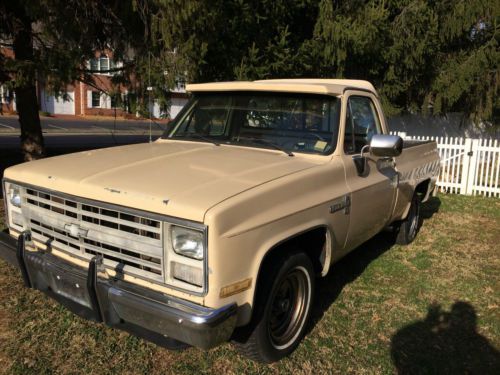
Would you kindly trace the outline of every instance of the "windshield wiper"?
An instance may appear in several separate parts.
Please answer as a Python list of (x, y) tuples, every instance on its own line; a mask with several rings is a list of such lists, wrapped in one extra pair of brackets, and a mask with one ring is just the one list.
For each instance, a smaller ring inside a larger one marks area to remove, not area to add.
[[(189, 138), (195, 138), (204, 140), (213, 144), (216, 146), (220, 146), (220, 143), (217, 142), (213, 139), (209, 137), (197, 133), (194, 133), (190, 134), (182, 134), (182, 136)], [(176, 138), (175, 136), (172, 138)]]
[(259, 144), (263, 144), (268, 145), (287, 154), (288, 156), (293, 157), (294, 155), (291, 151), (287, 150), (280, 146), (279, 145), (267, 140), (259, 138), (249, 137), (239, 137), (235, 138), (239, 141), (240, 140), (247, 141)]

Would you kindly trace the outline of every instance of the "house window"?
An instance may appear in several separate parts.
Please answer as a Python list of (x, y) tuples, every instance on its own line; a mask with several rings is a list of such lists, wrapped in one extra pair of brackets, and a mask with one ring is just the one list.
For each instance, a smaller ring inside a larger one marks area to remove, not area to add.
[(102, 54), (99, 60), (100, 66), (100, 71), (108, 71), (110, 67), (110, 62), (109, 58)]
[(99, 74), (99, 72), (104, 72), (100, 74), (110, 74), (109, 70), (114, 68), (116, 67), (116, 63), (104, 54), (101, 54), (100, 57), (92, 58), (89, 62), (90, 70), (95, 73)]
[(95, 107), (99, 108), (100, 106), (100, 93), (98, 92), (92, 92), (92, 107), (97, 108)]
[(94, 58), (90, 60), (90, 69), (93, 71), (98, 71), (99, 69), (99, 60), (95, 58)]

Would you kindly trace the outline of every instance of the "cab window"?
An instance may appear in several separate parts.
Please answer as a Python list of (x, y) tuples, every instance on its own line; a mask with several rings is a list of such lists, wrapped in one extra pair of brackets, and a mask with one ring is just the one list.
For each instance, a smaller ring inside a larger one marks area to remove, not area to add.
[(179, 132), (186, 134), (198, 134), (210, 136), (220, 136), (226, 133), (227, 121), (230, 109), (231, 98), (226, 96), (216, 96), (212, 98), (203, 97), (199, 98), (193, 110), (183, 119), (179, 125)]
[(209, 92), (194, 94), (192, 100), (185, 111), (175, 119), (173, 130), (166, 133), (163, 137), (209, 142), (216, 142), (220, 144), (283, 150), (287, 152), (327, 155), (334, 151), (337, 144), (340, 114), (340, 100), (335, 96), (299, 93), (251, 92)]
[(345, 153), (350, 154), (359, 153), (364, 146), (370, 143), (371, 139), (374, 134), (379, 134), (382, 132), (379, 118), (374, 103), (369, 97), (359, 96), (350, 96), (347, 105), (347, 113), (345, 134), (344, 141), (344, 149)]

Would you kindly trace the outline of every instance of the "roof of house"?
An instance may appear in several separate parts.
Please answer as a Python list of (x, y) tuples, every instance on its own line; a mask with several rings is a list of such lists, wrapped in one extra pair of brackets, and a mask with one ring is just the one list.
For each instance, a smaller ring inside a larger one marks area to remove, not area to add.
[(374, 87), (370, 82), (361, 80), (335, 79), (274, 79), (270, 80), (248, 81), (219, 82), (195, 84), (190, 84), (186, 85), (186, 91), (191, 92), (224, 91), (263, 91), (286, 92), (309, 93), (315, 94), (338, 95), (343, 94), (346, 89), (357, 89), (371, 92), (377, 96), (377, 93)]

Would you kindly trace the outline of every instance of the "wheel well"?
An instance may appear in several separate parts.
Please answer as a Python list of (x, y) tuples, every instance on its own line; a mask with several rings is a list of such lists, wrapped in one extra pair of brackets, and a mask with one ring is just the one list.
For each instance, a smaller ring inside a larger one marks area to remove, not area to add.
[(430, 184), (430, 179), (428, 179), (421, 182), (417, 185), (415, 189), (415, 193), (420, 195), (423, 200), (426, 196), (427, 198), (428, 191)]
[(323, 269), (327, 254), (326, 253), (327, 231), (326, 227), (317, 227), (301, 233), (285, 240), (272, 247), (265, 255), (261, 262), (258, 275), (257, 276), (257, 288), (258, 288), (262, 273), (274, 262), (279, 262), (282, 257), (286, 256), (287, 253), (294, 251), (301, 251), (308, 255), (313, 265), (315, 273), (320, 275)]
[(261, 286), (262, 275), (267, 274), (274, 263), (279, 263), (281, 259), (291, 252), (301, 251), (308, 255), (313, 265), (314, 270), (317, 275), (321, 275), (323, 268), (323, 264), (328, 261), (326, 252), (327, 236), (327, 227), (317, 227), (304, 232), (300, 233), (277, 244), (270, 249), (265, 255), (261, 262), (256, 281), (256, 287), (254, 295), (254, 304), (261, 292), (262, 284)]
[(243, 340), (248, 337), (251, 323), (258, 316), (257, 311), (263, 308), (264, 304), (259, 302), (259, 298), (265, 289), (265, 285), (262, 280), (267, 279), (263, 276), (272, 274), (275, 263), (279, 265), (281, 261), (287, 254), (291, 254), (295, 252), (304, 252), (311, 260), (315, 272), (318, 276), (322, 274), (324, 263), (328, 263), (330, 259), (327, 253), (327, 247), (330, 243), (328, 231), (325, 226), (321, 226), (313, 228), (284, 240), (272, 247), (264, 256), (260, 264), (258, 273), (256, 279), (255, 289), (250, 314), (250, 320), (243, 325), (237, 328), (233, 334), (233, 337), (236, 341)]
[(419, 183), (416, 187), (415, 192), (417, 193), (424, 194), (424, 196), (427, 192), (430, 181), (430, 178)]
[(308, 255), (312, 261), (315, 272), (320, 274), (323, 268), (323, 264), (325, 260), (326, 228), (324, 227), (318, 227), (299, 234), (283, 241), (276, 245), (268, 251), (263, 259), (261, 266), (267, 262), (272, 261), (286, 254), (286, 252), (291, 250), (296, 251), (301, 251)]

